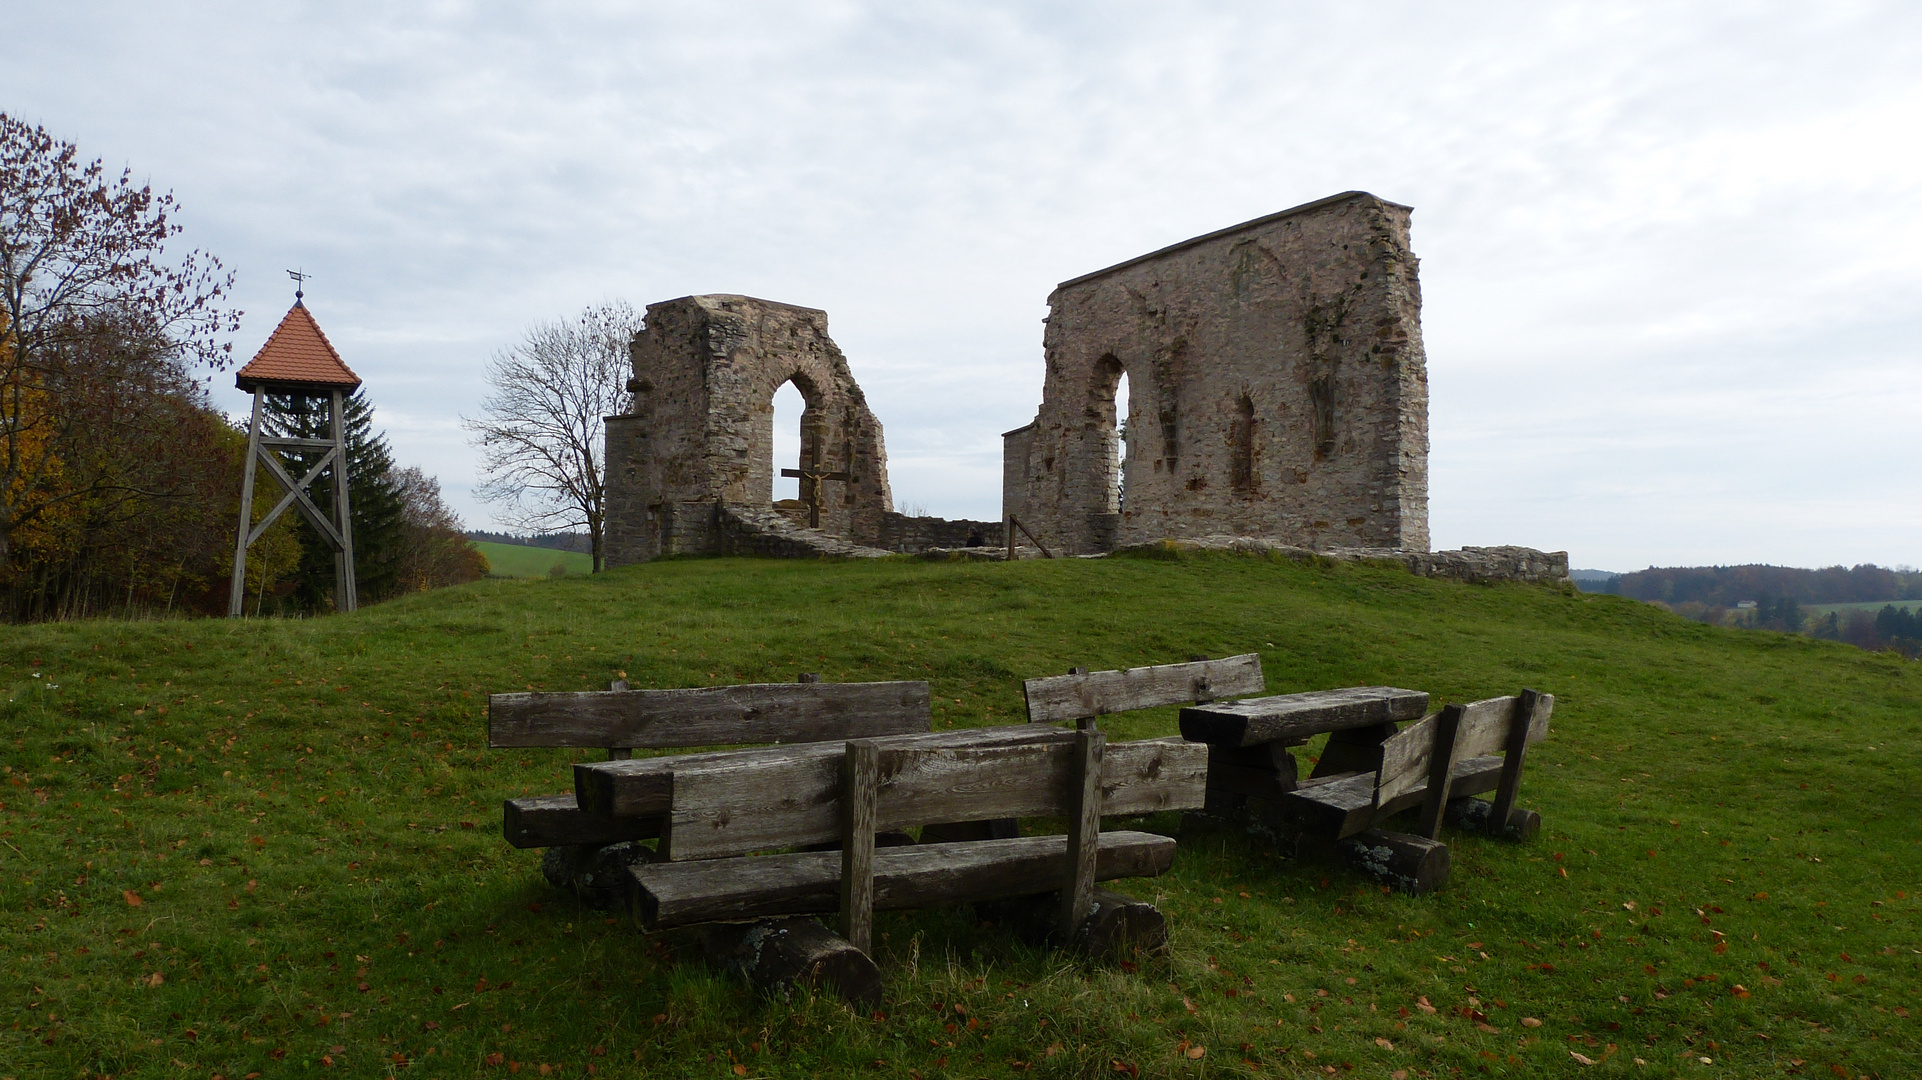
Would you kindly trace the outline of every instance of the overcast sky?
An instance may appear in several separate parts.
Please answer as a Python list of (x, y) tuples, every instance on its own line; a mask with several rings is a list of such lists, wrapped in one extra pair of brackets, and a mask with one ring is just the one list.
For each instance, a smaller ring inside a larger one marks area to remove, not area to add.
[[(1413, 205), (1431, 393), (1431, 520), (1435, 547), (1511, 543), (1568, 551), (1577, 567), (1737, 563), (1922, 563), (1922, 5), (1907, 3), (1013, 3), (108, 3), (1, 0), (0, 108), (177, 193), (190, 240), (239, 272), (240, 357), (251, 357), (292, 301), (286, 267), (313, 272), (307, 303), (366, 386), (400, 462), (427, 468), (473, 527), (489, 526), (459, 416), (476, 411), (483, 362), (532, 323), (617, 297), (638, 305), (698, 292), (737, 292), (821, 308), (884, 425), (896, 501), (950, 517), (998, 516), (1000, 433), (1032, 419), (1042, 390), (1041, 322), (1053, 284), (1178, 240), (1350, 188)], [(244, 401), (222, 376), (217, 400), (237, 412)]]

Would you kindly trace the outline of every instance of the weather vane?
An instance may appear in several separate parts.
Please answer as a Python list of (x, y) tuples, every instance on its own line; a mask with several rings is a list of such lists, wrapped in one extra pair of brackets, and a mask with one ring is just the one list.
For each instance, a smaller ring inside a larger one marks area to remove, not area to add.
[(304, 274), (304, 268), (300, 270), (290, 270), (286, 271), (291, 279), (296, 282), (296, 301), (297, 305), (302, 303), (304, 295), (303, 289), (304, 281), (315, 275)]

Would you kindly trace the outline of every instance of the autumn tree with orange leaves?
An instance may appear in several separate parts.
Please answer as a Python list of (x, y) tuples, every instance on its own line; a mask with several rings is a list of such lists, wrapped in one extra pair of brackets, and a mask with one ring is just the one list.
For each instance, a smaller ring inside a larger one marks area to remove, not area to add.
[[(200, 367), (225, 368), (240, 313), (224, 306), (233, 280), (216, 259), (197, 250), (174, 256), (167, 245), (180, 234), (174, 197), (82, 159), (74, 145), (0, 112), (0, 587), (15, 618), (74, 613), (89, 608), (98, 579), (150, 589), (157, 562), (175, 562), (174, 591), (201, 541), (202, 523), (240, 452), (194, 374)], [(103, 572), (112, 559), (126, 562), (127, 571)]]

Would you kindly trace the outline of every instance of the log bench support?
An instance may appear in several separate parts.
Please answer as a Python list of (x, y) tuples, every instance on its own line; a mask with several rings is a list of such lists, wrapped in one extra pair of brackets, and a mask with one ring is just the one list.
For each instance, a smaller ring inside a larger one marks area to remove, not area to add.
[[(1206, 776), (1206, 748), (1171, 738), (1111, 744), (1100, 731), (1023, 727), (706, 754), (673, 759), (659, 861), (629, 865), (637, 921), (649, 930), (725, 921), (780, 920), (792, 944), (770, 945), (772, 929), (716, 932), (729, 963), (757, 985), (782, 993), (810, 970), (804, 956), (837, 957), (839, 991), (857, 1001), (865, 983), (846, 966), (871, 953), (875, 912), (1013, 900), (1056, 941), (1108, 956), (1163, 944), (1166, 923), (1150, 905), (1096, 888), (1098, 881), (1159, 875), (1172, 865), (1176, 844), (1171, 837), (1132, 831), (1101, 832), (1101, 817), (1199, 806)], [(1068, 834), (876, 847), (875, 835), (928, 821), (958, 824), (1007, 816), (1066, 816)], [(587, 807), (646, 801), (648, 762), (582, 764), (577, 771), (577, 789)], [(838, 915), (841, 934), (798, 927), (793, 918)], [(828, 840), (838, 841), (837, 850), (792, 850)]]

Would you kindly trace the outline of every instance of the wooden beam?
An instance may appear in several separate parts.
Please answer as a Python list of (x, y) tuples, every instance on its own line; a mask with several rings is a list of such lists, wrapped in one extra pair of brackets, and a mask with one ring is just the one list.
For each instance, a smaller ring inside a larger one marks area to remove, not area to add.
[[(840, 836), (839, 755), (832, 758), (718, 762), (674, 769), (672, 805), (664, 846), (672, 860), (713, 858), (829, 841)], [(876, 830), (887, 831), (925, 823), (1068, 814), (1073, 806), (1068, 784), (1075, 733), (1042, 730), (1059, 738), (1031, 745), (917, 748), (880, 740), (880, 778)], [(1205, 746), (1168, 739), (1110, 744), (1106, 747), (1102, 775), (1102, 811), (1113, 816), (1200, 807), (1204, 801), (1207, 763)]]
[(1259, 655), (1251, 653), (1222, 659), (1038, 678), (1023, 682), (1029, 721), (1038, 723), (1074, 720), (1173, 704), (1183, 704), (1261, 692), (1265, 688)]
[[(578, 763), (574, 766), (575, 796), (584, 812), (606, 817), (661, 816), (669, 812), (675, 769), (693, 769), (717, 763), (744, 765), (756, 762), (838, 762), (843, 744), (824, 741), (758, 748), (710, 752), (619, 761)], [(888, 746), (982, 746), (1032, 744), (1067, 737), (1054, 729), (1002, 727), (891, 736)]]
[(1356, 687), (1267, 697), (1184, 708), (1180, 714), (1180, 729), (1184, 738), (1216, 745), (1245, 746), (1277, 740), (1298, 741), (1316, 734), (1354, 727), (1419, 718), (1427, 708), (1428, 694), (1390, 687)]
[(854, 740), (846, 743), (841, 767), (843, 820), (841, 839), (840, 911), (842, 936), (863, 953), (871, 953), (873, 914), (875, 831), (878, 773), (878, 752), (874, 740)]
[(668, 748), (753, 743), (806, 742), (927, 732), (931, 702), (927, 682), (749, 684), (688, 689), (494, 694), (489, 697), (489, 743), (490, 747)]
[(1544, 732), (1553, 698), (1525, 688), (1518, 697), (1504, 738), (1504, 767), (1490, 813), (1488, 829), (1491, 835), (1501, 835), (1507, 831), (1510, 813), (1514, 806), (1530, 734), (1535, 727), (1536, 712), (1542, 712), (1541, 722)]
[(1068, 812), (1068, 867), (1062, 890), (1058, 929), (1060, 940), (1070, 942), (1091, 910), (1103, 799), (1102, 779), (1106, 734), (1095, 730), (1078, 730), (1074, 737)]
[(1424, 792), (1418, 835), (1434, 841), (1438, 837), (1450, 787), (1450, 771), (1457, 754), (1459, 729), (1464, 707), (1449, 704), (1436, 718), (1429, 760), (1429, 772)]
[(250, 529), (255, 478), (255, 463), (260, 437), (264, 391), (256, 386), (253, 397), (252, 414), (249, 431), (249, 446), (243, 472), (237, 539), (230, 590), (230, 617), (239, 617), (244, 613), (245, 569), (246, 551), (251, 542)]
[(662, 820), (660, 816), (612, 819), (585, 813), (578, 808), (573, 793), (506, 799), (503, 804), (503, 834), (509, 845), (518, 848), (540, 848), (575, 845), (597, 845), (652, 838), (660, 834)]
[[(785, 915), (829, 914), (839, 907), (840, 851), (790, 853), (719, 861), (636, 865), (628, 870), (637, 885), (637, 916), (648, 929)], [(874, 904), (876, 910), (916, 909), (947, 903), (989, 900), (1047, 892), (1059, 887), (1068, 869), (1067, 837), (1053, 836), (883, 848), (874, 853)], [(1160, 875), (1171, 866), (1177, 846), (1172, 837), (1129, 831), (1102, 832), (1094, 872), (1097, 880)]]

